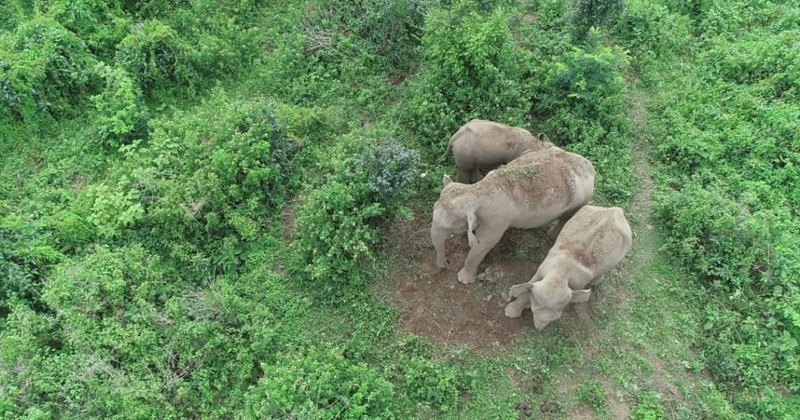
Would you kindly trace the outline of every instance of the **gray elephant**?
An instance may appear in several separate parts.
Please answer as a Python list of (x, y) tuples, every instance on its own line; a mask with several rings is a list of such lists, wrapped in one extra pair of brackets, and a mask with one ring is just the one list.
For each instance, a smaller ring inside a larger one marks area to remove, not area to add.
[(559, 219), (561, 220), (548, 233), (554, 237), (571, 215), (591, 199), (594, 191), (595, 170), (591, 162), (580, 156), (552, 146), (536, 151), (529, 151), (503, 167), (489, 172), (485, 178), (474, 184), (453, 182), (445, 175), (443, 179), (444, 186), (434, 207), (431, 236), (436, 252), (436, 263), (441, 269), (447, 266), (445, 242), (451, 233), (467, 231), (470, 248), (465, 264), (458, 274), (458, 280), (465, 284), (475, 282), (479, 265), (485, 256), (497, 243), (508, 228), (537, 228)]
[(512, 286), (509, 295), (517, 298), (506, 306), (505, 315), (511, 318), (518, 318), (526, 308), (531, 308), (536, 330), (541, 330), (551, 322), (560, 318), (567, 304), (573, 302), (587, 302), (592, 291), (586, 287), (598, 284), (602, 281), (604, 274), (622, 260), (632, 246), (632, 232), (621, 208), (615, 207), (607, 208), (592, 206), (585, 206), (578, 211), (565, 225), (554, 245), (530, 281), (526, 283)]
[(544, 134), (540, 134), (536, 137), (526, 130), (521, 128), (512, 127), (499, 123), (485, 120), (473, 119), (461, 127), (450, 139), (444, 156), (452, 149), (457, 169), (457, 181), (463, 183), (478, 182), (482, 177), (480, 169), (492, 169), (516, 159), (527, 150), (538, 150), (552, 145)]

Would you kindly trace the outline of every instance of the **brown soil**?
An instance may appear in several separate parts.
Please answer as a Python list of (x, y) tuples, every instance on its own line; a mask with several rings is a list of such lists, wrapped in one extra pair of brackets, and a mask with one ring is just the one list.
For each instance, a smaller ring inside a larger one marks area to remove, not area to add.
[[(394, 247), (403, 246), (403, 252), (387, 252), (397, 260), (392, 261), (386, 278), (376, 286), (376, 292), (397, 307), (400, 313), (399, 326), (402, 331), (425, 337), (446, 348), (465, 346), (482, 353), (507, 346), (518, 336), (534, 329), (529, 311), (517, 319), (508, 319), (504, 314), (508, 290), (512, 285), (529, 281), (538, 266), (532, 261), (541, 261), (552, 243), (541, 229), (508, 231), (496, 248), (485, 258), (481, 268), (489, 267), (474, 284), (464, 285), (457, 280), (457, 272), (462, 267), (469, 249), (465, 235), (456, 235), (450, 238), (447, 245), (449, 268), (441, 271), (435, 264), (435, 253), (429, 237), (429, 217), (422, 213), (417, 213), (414, 222), (398, 222), (385, 237), (401, 241)], [(519, 258), (520, 254), (536, 254), (539, 258)]]

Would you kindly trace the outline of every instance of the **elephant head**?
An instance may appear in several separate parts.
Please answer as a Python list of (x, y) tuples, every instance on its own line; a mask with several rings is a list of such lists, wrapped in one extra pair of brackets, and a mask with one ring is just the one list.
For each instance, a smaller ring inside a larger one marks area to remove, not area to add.
[(477, 204), (470, 200), (470, 195), (454, 194), (454, 189), (469, 188), (469, 185), (453, 182), (449, 176), (443, 175), (443, 187), (439, 200), (434, 204), (433, 219), (431, 226), (431, 236), (436, 252), (437, 267), (445, 268), (448, 263), (446, 256), (445, 243), (450, 234), (462, 232), (466, 230), (468, 234), (469, 243), (471, 247), (478, 243), (474, 233), (479, 224), (478, 218), (476, 214)]
[[(550, 323), (560, 318), (566, 306), (570, 303), (580, 303), (588, 301), (592, 289), (580, 290), (571, 290), (565, 281), (546, 278), (538, 282), (521, 284), (513, 286), (510, 291), (510, 296), (519, 299), (528, 299), (532, 313), (535, 328), (540, 331)], [(526, 307), (528, 302), (524, 302)], [(514, 305), (519, 309), (519, 305)]]

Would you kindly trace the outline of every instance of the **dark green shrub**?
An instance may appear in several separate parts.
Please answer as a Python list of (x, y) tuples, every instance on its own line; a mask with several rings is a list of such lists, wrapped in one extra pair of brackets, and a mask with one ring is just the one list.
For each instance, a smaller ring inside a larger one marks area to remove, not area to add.
[(90, 97), (95, 109), (95, 125), (98, 135), (103, 143), (112, 147), (130, 143), (133, 139), (145, 137), (147, 129), (147, 110), (142, 97), (141, 89), (126, 71), (118, 67), (110, 67), (100, 64), (97, 71), (105, 80), (105, 88), (97, 95)]
[(18, 301), (36, 307), (40, 307), (40, 294), (49, 268), (60, 261), (63, 257), (62, 253), (58, 251), (49, 234), (38, 225), (35, 221), (27, 220), (15, 215), (0, 216), (0, 264), (0, 319), (5, 317), (13, 304)]
[(557, 60), (543, 79), (532, 81), (534, 96), (533, 116), (540, 122), (535, 125), (558, 144), (591, 160), (597, 170), (596, 193), (600, 199), (620, 205), (630, 199), (634, 183), (631, 170), (631, 127), (625, 107), (626, 91), (621, 72), (627, 61), (625, 53), (619, 49), (606, 47), (601, 43), (598, 32), (591, 30), (583, 47), (574, 47)]
[[(201, 247), (217, 266), (229, 268), (238, 266), (244, 258), (244, 244), (256, 239), (264, 218), (268, 217), (281, 205), (292, 188), (293, 159), (300, 145), (285, 132), (275, 115), (274, 107), (261, 101), (231, 101), (218, 94), (202, 105), (152, 122), (152, 129), (147, 144), (136, 143), (126, 151), (128, 157), (115, 195), (130, 196), (133, 204), (141, 206), (143, 213), (137, 216), (137, 230), (149, 244), (147, 237), (159, 238), (158, 246), (181, 246)], [(184, 253), (173, 250), (178, 255)]]
[(592, 27), (599, 28), (613, 22), (622, 12), (624, 8), (624, 0), (573, 0), (572, 4), (571, 17), (572, 23), (578, 39), (584, 39), (588, 32)]
[(353, 363), (346, 360), (337, 349), (323, 345), (300, 352), (285, 353), (278, 355), (276, 364), (262, 366), (263, 375), (257, 384), (248, 391), (246, 407), (244, 412), (247, 417), (269, 418), (290, 417), (328, 419), (393, 418), (393, 386), (374, 370), (366, 365)]
[(430, 13), (426, 22), (427, 30), (423, 38), (423, 68), (411, 90), (408, 107), (402, 110), (401, 117), (418, 137), (424, 153), (429, 156), (441, 156), (451, 135), (460, 126), (474, 117), (499, 121), (512, 125), (521, 125), (529, 108), (529, 95), (522, 80), (530, 55), (515, 46), (503, 10), (499, 9), (488, 16), (479, 14), (473, 1), (459, 1), (449, 10), (438, 9)]
[(348, 0), (332, 3), (318, 0), (310, 3), (306, 8), (305, 25), (307, 44), (307, 50), (316, 54), (324, 53), (344, 47), (342, 44), (351, 43), (357, 40), (364, 41), (373, 48), (375, 53), (385, 58), (391, 68), (401, 71), (406, 69), (414, 63), (415, 51), (419, 45), (422, 35), (426, 2), (419, 0), (382, 0), (378, 1)]
[[(381, 142), (376, 145), (362, 145), (372, 139), (353, 136), (344, 139), (340, 148), (325, 149), (324, 155), (329, 163), (331, 172), (322, 180), (322, 184), (302, 199), (302, 204), (298, 209), (295, 223), (299, 233), (293, 244), (297, 251), (296, 268), (315, 284), (324, 296), (340, 298), (348, 295), (361, 293), (366, 277), (365, 265), (373, 260), (372, 246), (378, 242), (380, 227), (397, 209), (406, 187), (415, 174), (418, 161), (418, 153), (392, 142)], [(381, 136), (385, 134), (379, 130), (369, 136)]]
[(81, 39), (52, 19), (44, 17), (36, 17), (20, 25), (12, 36), (0, 39), (0, 95), (3, 113), (16, 119), (31, 122), (40, 114), (50, 114), (56, 116), (69, 113), (97, 87), (98, 78), (95, 72), (95, 59)]
[(94, 0), (55, 0), (47, 5), (47, 13), (58, 21), (66, 28), (82, 39), (90, 49), (102, 58), (113, 58), (114, 48), (129, 32), (131, 20), (121, 9), (119, 1)]
[(139, 22), (132, 26), (130, 34), (118, 44), (115, 61), (132, 75), (147, 94), (151, 93), (157, 89), (166, 89), (172, 87), (190, 87), (197, 82), (198, 76), (189, 59), (190, 48), (174, 29), (167, 24), (156, 19), (152, 19), (144, 22)]
[(358, 162), (366, 171), (368, 175), (367, 188), (379, 196), (382, 201), (387, 202), (395, 196), (403, 192), (416, 174), (415, 170), (419, 162), (419, 152), (388, 141), (375, 146), (368, 147), (359, 158)]

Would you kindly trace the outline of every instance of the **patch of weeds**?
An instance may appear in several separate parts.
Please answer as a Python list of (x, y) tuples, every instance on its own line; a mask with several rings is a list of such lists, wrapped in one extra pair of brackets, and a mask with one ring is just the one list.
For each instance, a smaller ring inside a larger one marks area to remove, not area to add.
[(609, 404), (607, 400), (607, 396), (604, 387), (598, 382), (594, 381), (590, 381), (582, 384), (577, 393), (578, 402), (588, 405), (595, 413), (607, 413), (609, 410)]
[(663, 407), (661, 403), (661, 399), (659, 394), (653, 391), (649, 391), (642, 394), (637, 398), (637, 402), (631, 415), (631, 420), (659, 420), (666, 419), (666, 415)]

